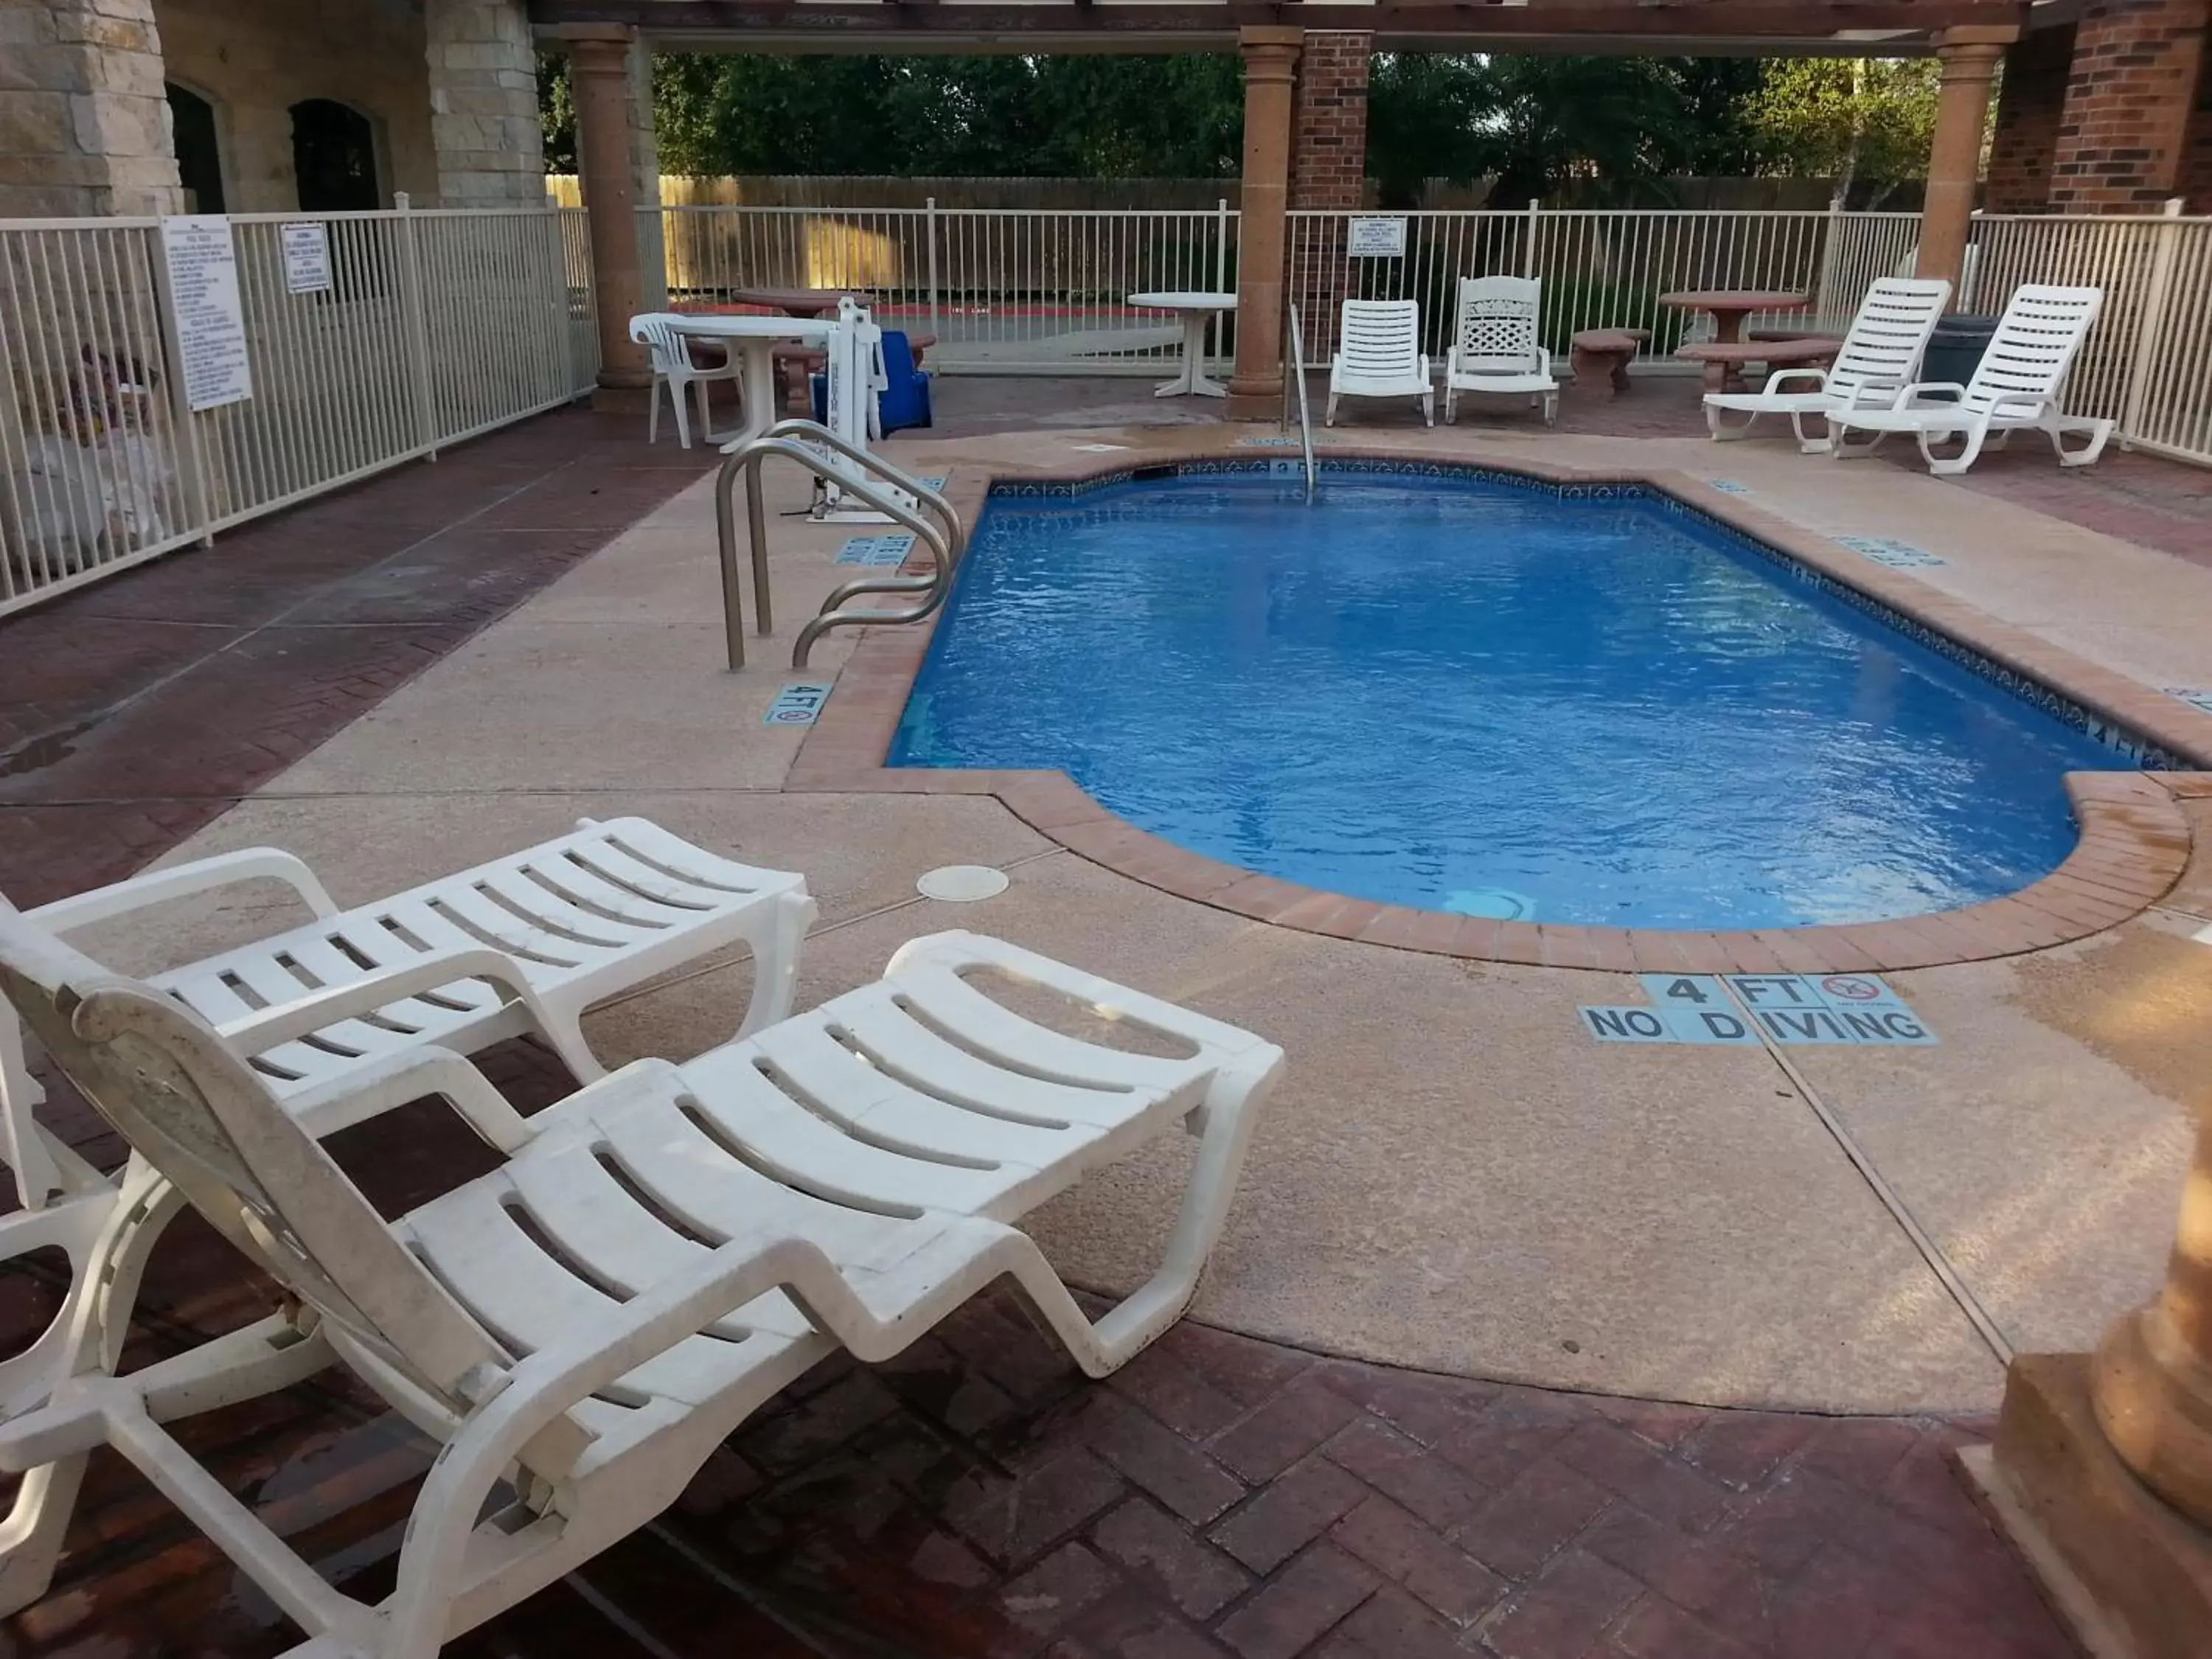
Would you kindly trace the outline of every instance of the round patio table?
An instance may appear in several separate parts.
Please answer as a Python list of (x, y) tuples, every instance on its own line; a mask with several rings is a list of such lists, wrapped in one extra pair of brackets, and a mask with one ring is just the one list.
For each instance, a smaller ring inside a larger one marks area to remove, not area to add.
[(715, 441), (750, 438), (765, 431), (777, 417), (771, 349), (777, 341), (826, 343), (836, 324), (819, 319), (775, 316), (678, 313), (676, 330), (687, 337), (737, 343), (742, 353), (744, 414), (744, 426), (738, 432), (712, 439)]
[(1746, 290), (1692, 290), (1662, 294), (1656, 303), (1672, 309), (1711, 313), (1715, 319), (1714, 343), (1732, 345), (1741, 341), (1745, 319), (1763, 312), (1802, 310), (1810, 306), (1810, 295), (1803, 292)]
[(1237, 295), (1231, 293), (1187, 291), (1152, 291), (1128, 294), (1127, 303), (1133, 307), (1175, 311), (1182, 318), (1182, 362), (1177, 377), (1156, 387), (1156, 398), (1182, 394), (1224, 397), (1226, 387), (1204, 374), (1206, 330), (1214, 317), (1237, 309)]
[(759, 287), (735, 289), (731, 297), (738, 303), (760, 307), (796, 317), (824, 317), (836, 313), (840, 301), (848, 296), (863, 304), (866, 298), (848, 289)]

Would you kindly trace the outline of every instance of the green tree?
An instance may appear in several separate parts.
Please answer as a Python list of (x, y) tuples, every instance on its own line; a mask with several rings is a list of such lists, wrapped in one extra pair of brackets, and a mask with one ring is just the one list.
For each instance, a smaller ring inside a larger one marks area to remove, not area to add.
[(1923, 177), (1934, 126), (1939, 69), (1934, 59), (1822, 59), (1771, 61), (1746, 110), (1750, 125), (1763, 140), (1776, 170), (1799, 176), (1829, 177), (1834, 205), (1846, 206), (1856, 185), (1865, 184), (1869, 205), (1878, 205), (1900, 181)]

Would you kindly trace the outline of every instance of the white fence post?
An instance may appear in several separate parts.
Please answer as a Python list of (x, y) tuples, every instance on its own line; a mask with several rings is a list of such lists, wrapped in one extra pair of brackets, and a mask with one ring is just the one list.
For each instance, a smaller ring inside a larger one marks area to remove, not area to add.
[(1533, 279), (1539, 276), (1538, 236), (1540, 217), (1540, 199), (1532, 199), (1528, 207), (1524, 241), (1522, 277)]
[(426, 459), (438, 459), (438, 435), (431, 380), (431, 367), (422, 293), (422, 270), (416, 226), (408, 191), (395, 192), (404, 322), (410, 374), (414, 382), (420, 441)]
[(2152, 265), (2136, 334), (2118, 431), (2122, 449), (2131, 450), (2140, 426), (2156, 362), (2156, 356), (2171, 297), (2173, 272), (2179, 241), (2179, 218), (2184, 204), (2183, 198), (2168, 198), (2160, 210), (2164, 222), (2156, 227)]
[(939, 224), (936, 198), (933, 196), (926, 198), (926, 258), (930, 331), (940, 337), (938, 257)]
[[(1216, 294), (1226, 292), (1228, 246), (1230, 216), (1227, 198), (1217, 198), (1213, 290)], [(1223, 357), (1225, 313), (1217, 311), (1211, 319), (1212, 337), (1212, 356), (1217, 359)]]

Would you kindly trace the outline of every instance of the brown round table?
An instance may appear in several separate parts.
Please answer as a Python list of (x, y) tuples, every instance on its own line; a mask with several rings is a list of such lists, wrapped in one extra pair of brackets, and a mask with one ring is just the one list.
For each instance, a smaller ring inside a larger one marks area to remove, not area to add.
[(1714, 343), (1730, 345), (1740, 342), (1745, 319), (1752, 314), (1772, 311), (1803, 310), (1810, 305), (1810, 295), (1802, 292), (1745, 290), (1688, 290), (1659, 295), (1657, 304), (1672, 309), (1711, 313), (1715, 319)]
[(862, 296), (845, 289), (804, 289), (761, 287), (734, 289), (731, 298), (737, 303), (758, 307), (798, 317), (822, 317), (836, 313), (842, 300), (849, 296), (863, 303)]

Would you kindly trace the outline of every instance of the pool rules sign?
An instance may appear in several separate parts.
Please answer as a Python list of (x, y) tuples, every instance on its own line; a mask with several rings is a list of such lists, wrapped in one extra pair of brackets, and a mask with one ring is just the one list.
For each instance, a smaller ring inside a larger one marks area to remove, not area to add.
[(1796, 1045), (1929, 1046), (1940, 1041), (1885, 981), (1872, 975), (1746, 974), (1712, 975), (1649, 974), (1639, 976), (1650, 1006), (1584, 1006), (1577, 1011), (1587, 1035), (1601, 1042), (1761, 1047), (1767, 1043)]
[(162, 219), (161, 232), (169, 289), (176, 324), (181, 377), (189, 408), (196, 411), (250, 399), (252, 386), (232, 224), (226, 216), (174, 216)]

